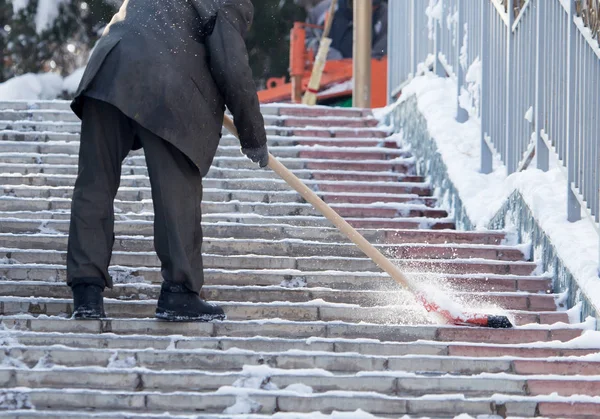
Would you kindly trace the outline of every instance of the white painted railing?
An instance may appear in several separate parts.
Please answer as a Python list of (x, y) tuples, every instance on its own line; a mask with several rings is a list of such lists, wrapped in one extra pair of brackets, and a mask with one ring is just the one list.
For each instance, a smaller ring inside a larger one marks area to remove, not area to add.
[[(498, 153), (510, 174), (525, 169), (534, 157), (538, 168), (548, 170), (550, 153), (554, 153), (564, 166), (568, 182), (568, 217), (570, 221), (580, 220), (582, 212), (592, 217), (597, 228), (600, 217), (600, 50), (598, 43), (600, 28), (600, 2), (596, 0), (390, 0), (389, 5), (389, 96), (392, 101), (406, 82), (418, 72), (418, 63), (432, 65), (436, 74), (455, 78), (458, 91), (457, 120), (462, 123), (469, 117), (466, 108), (481, 119), (481, 172), (492, 172), (492, 153)], [(469, 75), (481, 69), (481, 83), (473, 83)], [(467, 90), (472, 95), (460, 95)]]

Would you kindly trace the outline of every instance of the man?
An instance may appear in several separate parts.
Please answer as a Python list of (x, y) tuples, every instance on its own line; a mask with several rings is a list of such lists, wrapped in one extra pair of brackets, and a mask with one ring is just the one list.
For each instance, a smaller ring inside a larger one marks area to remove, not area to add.
[(93, 53), (71, 106), (82, 122), (78, 175), (73, 195), (67, 259), (67, 281), (72, 289), (74, 300), (74, 318), (83, 319), (104, 317), (102, 290), (113, 285), (108, 270), (114, 239), (114, 219), (113, 202), (119, 185), (122, 161), (131, 149), (144, 148), (154, 207), (154, 245), (160, 261), (163, 281), (156, 311), (157, 318), (172, 321), (206, 321), (225, 318), (224, 312), (219, 306), (205, 302), (199, 296), (203, 281), (201, 213), (202, 179), (207, 173), (217, 149), (226, 105), (233, 114), (243, 153), (263, 168), (269, 162), (265, 129), (243, 39), (253, 19), (253, 6), (250, 0), (126, 0), (105, 30)]
[[(333, 40), (327, 58), (329, 60), (337, 60), (345, 58), (352, 58), (353, 52), (353, 0), (338, 0), (338, 5), (333, 20), (329, 37)], [(372, 56), (375, 58), (380, 58), (387, 55), (387, 4), (381, 0), (372, 0), (373, 13), (372, 40)], [(307, 23), (320, 26), (324, 25), (327, 14), (331, 4), (331, 0), (323, 0), (309, 12), (307, 19)], [(307, 47), (313, 49), (316, 53), (318, 50), (322, 31), (309, 28), (307, 30)]]

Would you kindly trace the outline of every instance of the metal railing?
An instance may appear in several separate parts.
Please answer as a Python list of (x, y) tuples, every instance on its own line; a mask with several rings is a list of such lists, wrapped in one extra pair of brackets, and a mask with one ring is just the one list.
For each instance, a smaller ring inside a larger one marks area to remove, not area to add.
[(388, 71), (388, 86), (394, 86), (391, 95), (395, 96), (418, 70), (418, 65), (427, 61), (429, 55), (433, 53), (433, 46), (434, 40), (429, 30), (426, 10), (428, 5), (427, 1), (421, 0), (403, 0), (389, 2), (388, 39), (394, 41), (390, 43), (390, 47), (401, 46), (406, 54), (389, 54), (388, 60), (394, 60), (388, 65), (395, 71)]
[[(492, 172), (493, 153), (498, 153), (509, 174), (525, 169), (534, 159), (539, 170), (548, 170), (550, 154), (554, 153), (564, 168), (568, 182), (568, 217), (570, 221), (580, 220), (583, 206), (597, 227), (600, 220), (600, 89), (600, 0), (394, 0), (389, 3), (390, 22), (389, 37), (389, 97), (395, 98), (402, 86), (416, 74), (420, 61), (432, 65), (436, 75), (453, 77), (457, 83), (458, 98), (456, 119), (462, 123), (470, 116), (479, 117), (481, 122), (481, 172)], [(476, 81), (472, 73), (481, 75)]]

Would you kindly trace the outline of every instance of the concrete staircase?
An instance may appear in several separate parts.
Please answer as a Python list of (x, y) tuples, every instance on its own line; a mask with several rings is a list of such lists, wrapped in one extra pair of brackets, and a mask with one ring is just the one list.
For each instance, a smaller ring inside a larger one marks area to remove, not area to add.
[(264, 417), (325, 418), (333, 412), (349, 412), (345, 417), (453, 417), (462, 413), (531, 417), (600, 417), (600, 366), (597, 345), (586, 341), (577, 313), (567, 312), (552, 289), (552, 278), (538, 273), (526, 247), (512, 245), (503, 232), (455, 232), (453, 219), (438, 205), (426, 180), (415, 174), (415, 158), (380, 127), (368, 111), (267, 105), (263, 109), (272, 153), (407, 272), (446, 290), (465, 305), (493, 313), (503, 308), (520, 327), (507, 331), (439, 325), (412, 299), (271, 171), (258, 169), (240, 153), (237, 139), (224, 135), (213, 169), (205, 180), (204, 215), (206, 283), (204, 296), (225, 306), (227, 322), (166, 324), (152, 319), (161, 278), (152, 243), (152, 204), (143, 154), (135, 151), (127, 158), (116, 203), (116, 240), (111, 270), (118, 285), (104, 293), (108, 319), (101, 321), (71, 321), (70, 291), (64, 284), (70, 196), (76, 175), (79, 123), (66, 102), (0, 103), (0, 284), (0, 418), (260, 418)]

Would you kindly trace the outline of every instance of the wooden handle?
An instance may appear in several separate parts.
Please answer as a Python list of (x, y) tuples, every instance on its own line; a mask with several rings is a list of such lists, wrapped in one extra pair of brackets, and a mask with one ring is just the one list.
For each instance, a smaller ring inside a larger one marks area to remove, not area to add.
[(374, 262), (400, 284), (412, 290), (415, 289), (406, 276), (378, 250), (372, 245), (355, 229), (348, 223), (318, 196), (306, 185), (273, 156), (270, 153), (268, 166), (275, 172), (307, 201), (310, 203), (330, 221), (349, 239)]
[(327, 55), (329, 51), (332, 40), (329, 38), (323, 38), (320, 43), (319, 49), (314, 63), (312, 73), (305, 93), (302, 102), (306, 105), (312, 106), (316, 104), (317, 100), (317, 92), (319, 91), (322, 77), (327, 59)]
[(224, 116), (223, 126), (233, 135), (237, 138), (239, 139), (239, 135), (237, 129), (234, 124), (233, 120), (229, 117), (229, 116), (225, 115)]
[[(349, 224), (306, 185), (273, 156), (269, 153), (269, 160), (268, 167), (270, 168), (303, 197), (306, 201), (310, 203), (330, 221), (349, 239), (374, 262), (400, 284), (414, 292), (418, 291), (405, 275), (401, 272), (399, 268), (391, 262), (378, 250), (372, 245), (355, 229)], [(232, 120), (226, 114), (224, 117), (224, 125), (234, 136), (238, 136), (237, 131)]]
[(325, 24), (323, 33), (322, 38), (326, 38), (330, 36), (329, 35), (334, 17), (335, 12), (336, 10), (337, 0), (332, 0), (328, 13)]

